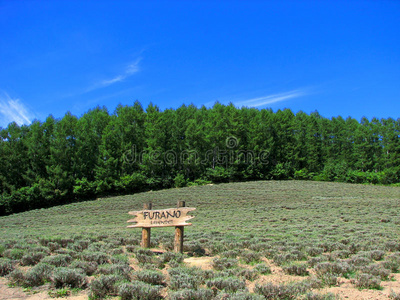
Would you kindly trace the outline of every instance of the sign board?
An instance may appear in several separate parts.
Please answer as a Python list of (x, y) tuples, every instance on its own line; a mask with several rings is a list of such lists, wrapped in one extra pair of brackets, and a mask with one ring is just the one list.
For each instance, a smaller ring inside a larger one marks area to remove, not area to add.
[(193, 224), (185, 222), (195, 217), (186, 214), (189, 212), (195, 210), (195, 208), (185, 207), (181, 207), (177, 208), (173, 208), (160, 210), (151, 210), (133, 211), (129, 212), (130, 215), (134, 215), (137, 217), (126, 222), (137, 223), (126, 227), (133, 228), (139, 227), (146, 228), (157, 227), (180, 226), (187, 226)]

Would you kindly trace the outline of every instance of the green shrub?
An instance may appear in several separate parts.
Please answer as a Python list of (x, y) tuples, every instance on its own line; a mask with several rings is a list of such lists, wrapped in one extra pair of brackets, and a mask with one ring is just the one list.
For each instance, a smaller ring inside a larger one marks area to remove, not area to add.
[(267, 299), (297, 299), (300, 295), (304, 294), (309, 291), (310, 287), (308, 285), (300, 283), (292, 284), (279, 285), (275, 285), (269, 282), (269, 283), (262, 285), (256, 284), (255, 289), (254, 287), (254, 292), (263, 296)]
[(302, 260), (306, 260), (307, 258), (306, 254), (303, 252), (295, 249), (290, 252), (290, 255), (292, 259), (298, 261)]
[(90, 283), (89, 290), (90, 298), (95, 299), (102, 299), (106, 297), (107, 296), (117, 296), (118, 294), (118, 289), (116, 285), (116, 282), (124, 280), (122, 279), (124, 278), (118, 275), (101, 275), (101, 276), (95, 279)]
[(180, 266), (180, 263), (174, 260), (173, 260), (168, 263), (169, 267), (174, 268), (175, 268)]
[(163, 274), (161, 272), (153, 270), (142, 270), (134, 273), (134, 278), (139, 281), (154, 285), (164, 285), (165, 283), (165, 278)]
[(20, 260), (23, 256), (25, 252), (23, 249), (14, 248), (12, 249), (8, 249), (3, 252), (3, 257), (5, 257), (14, 260)]
[(135, 252), (136, 256), (138, 254), (140, 254), (148, 256), (154, 256), (154, 252), (152, 250), (143, 248), (138, 248)]
[(312, 268), (316, 266), (318, 264), (322, 262), (325, 262), (329, 259), (325, 256), (320, 256), (318, 257), (313, 257), (307, 261), (308, 265)]
[(352, 253), (348, 250), (336, 250), (332, 252), (331, 255), (334, 259), (343, 259), (348, 258), (351, 254)]
[(232, 170), (231, 168), (227, 168), (227, 169), (221, 166), (216, 166), (213, 168), (207, 168), (206, 171), (206, 179), (212, 181), (212, 182), (217, 183), (227, 182), (232, 175)]
[[(116, 246), (111, 244), (106, 243), (103, 241), (96, 241), (98, 242), (91, 243), (88, 247), (85, 252), (107, 252), (107, 250), (111, 249)], [(102, 240), (106, 238), (105, 236), (104, 238), (100, 238), (100, 240)]]
[(332, 252), (338, 250), (349, 250), (349, 246), (340, 242), (323, 242), (318, 245), (318, 247), (320, 247), (324, 249), (324, 252)]
[(370, 257), (374, 260), (378, 261), (382, 260), (385, 254), (385, 252), (381, 250), (374, 250), (370, 252)]
[(220, 257), (231, 258), (236, 259), (238, 257), (239, 253), (239, 251), (237, 250), (226, 250), (228, 251), (223, 251), (225, 252), (220, 253)]
[(301, 299), (308, 300), (333, 300), (337, 299), (335, 295), (331, 293), (325, 294), (317, 294), (313, 292), (309, 292)]
[(221, 271), (215, 272), (212, 277), (208, 278), (210, 279), (217, 278), (234, 277), (238, 276), (238, 273), (243, 269), (236, 268), (234, 269), (228, 269)]
[(168, 270), (171, 279), (171, 283), (178, 287), (175, 289), (180, 289), (179, 286), (182, 286), (182, 290), (186, 285), (190, 286), (194, 286), (196, 289), (198, 285), (203, 284), (205, 280), (213, 276), (211, 269), (206, 271), (195, 267), (190, 268), (181, 266), (176, 268), (172, 268)]
[(183, 262), (184, 258), (183, 254), (179, 253), (171, 252), (168, 251), (168, 252), (163, 253), (160, 258), (161, 262), (164, 263), (175, 262), (179, 264)]
[(68, 255), (75, 259), (79, 257), (78, 253), (72, 250), (68, 249), (63, 249), (61, 248), (54, 251), (55, 254)]
[(61, 298), (70, 296), (72, 294), (70, 289), (68, 288), (63, 288), (59, 289), (53, 290), (48, 291), (48, 295), (53, 298)]
[(114, 264), (125, 264), (129, 265), (129, 260), (128, 256), (127, 256), (123, 254), (118, 254), (110, 257), (110, 262)]
[(297, 261), (298, 259), (290, 253), (284, 253), (280, 254), (275, 254), (273, 258), (274, 263), (279, 266), (290, 263), (292, 261)]
[(164, 298), (160, 295), (161, 286), (156, 286), (139, 281), (135, 281), (130, 283), (122, 283), (118, 288), (118, 294), (121, 298), (121, 300), (159, 300)]
[(320, 277), (325, 274), (330, 274), (338, 276), (348, 277), (348, 276), (352, 271), (352, 269), (348, 263), (344, 262), (321, 262), (323, 263), (319, 263), (314, 267), (317, 277)]
[(42, 259), (42, 262), (45, 263), (52, 265), (56, 267), (67, 267), (71, 262), (73, 258), (70, 255), (66, 254), (56, 254), (58, 255), (48, 256)]
[(306, 251), (309, 256), (315, 257), (323, 253), (324, 249), (319, 247), (308, 247), (307, 246)]
[(200, 282), (198, 277), (190, 274), (184, 273), (180, 273), (182, 274), (175, 274), (171, 276), (169, 284), (169, 288), (173, 290), (186, 289), (197, 289), (202, 282), (201, 281)]
[(362, 273), (358, 275), (354, 283), (356, 287), (360, 288), (361, 289), (382, 289), (381, 285), (380, 287), (380, 282), (381, 282), (379, 278), (369, 274)]
[(360, 267), (365, 266), (371, 263), (371, 260), (368, 258), (361, 255), (356, 255), (349, 259), (348, 261), (350, 265), (355, 265), (353, 266)]
[(73, 193), (77, 198), (82, 199), (89, 199), (95, 197), (96, 191), (96, 182), (90, 181), (86, 178), (85, 177), (81, 179), (76, 179), (73, 188)]
[(33, 287), (42, 285), (51, 280), (52, 274), (54, 267), (50, 265), (44, 263), (40, 263), (35, 266), (29, 270), (27, 272), (24, 277), (24, 285), (29, 287)]
[(121, 253), (122, 255), (124, 252), (125, 251), (121, 248), (114, 248), (116, 249), (112, 249), (109, 251), (107, 252), (113, 257), (111, 258), (116, 257), (122, 257)]
[(10, 281), (11, 284), (14, 285), (23, 286), (25, 283), (25, 278), (24, 274), (21, 270), (17, 269), (14, 269), (13, 271), (9, 273), (8, 277)]
[(137, 246), (131, 245), (127, 245), (126, 247), (126, 251), (130, 253), (132, 253), (136, 251), (137, 250)]
[(253, 294), (248, 292), (243, 291), (239, 291), (233, 294), (229, 295), (229, 299), (232, 300), (262, 300), (266, 298), (262, 296), (257, 294)]
[(305, 168), (304, 168), (300, 170), (296, 170), (294, 173), (294, 179), (299, 180), (307, 180), (313, 177), (309, 174), (307, 169)]
[(212, 264), (213, 268), (216, 270), (221, 270), (228, 269), (232, 268), (237, 267), (238, 262), (237, 259), (219, 258), (217, 257), (213, 259)]
[(245, 290), (246, 286), (245, 282), (237, 278), (229, 277), (225, 278), (214, 278), (207, 281), (207, 287), (212, 288), (214, 287), (220, 290), (223, 290), (227, 292), (235, 292), (239, 290)]
[(242, 253), (240, 257), (246, 264), (253, 264), (257, 263), (261, 261), (261, 256), (260, 254), (253, 251), (247, 251), (243, 253)]
[(0, 259), (0, 276), (5, 276), (12, 272), (14, 270), (14, 266), (11, 260), (7, 259)]
[(120, 264), (109, 264), (101, 265), (98, 269), (98, 273), (101, 274), (105, 275), (109, 275), (113, 274), (121, 276), (129, 280), (133, 269), (128, 265), (126, 264), (122, 264), (118, 263)]
[(83, 271), (79, 269), (73, 269), (64, 267), (61, 267), (57, 268), (53, 271), (52, 280), (56, 288), (68, 287), (75, 288), (81, 288), (85, 287), (87, 283), (86, 278), (86, 277)]
[(61, 244), (59, 243), (58, 242), (59, 239), (57, 239), (49, 237), (40, 237), (38, 241), (40, 245), (45, 246), (49, 247), (48, 246), (48, 244), (51, 243), (58, 244), (61, 248)]
[(138, 260), (139, 264), (152, 264), (156, 261), (154, 257), (154, 253), (150, 250), (146, 249), (139, 249), (135, 251), (135, 258)]
[(179, 173), (174, 179), (174, 187), (178, 188), (185, 187), (187, 184), (187, 182), (185, 178), (185, 177), (186, 176), (181, 173)]
[(308, 265), (304, 264), (293, 263), (283, 267), (283, 271), (287, 274), (292, 275), (302, 276), (306, 276), (310, 273), (307, 270), (307, 266)]
[(400, 243), (394, 241), (390, 241), (386, 243), (385, 248), (386, 250), (391, 252), (400, 251)]
[(98, 268), (98, 264), (95, 262), (91, 262), (78, 260), (74, 260), (70, 265), (71, 268), (78, 269), (82, 269), (85, 273), (86, 275), (90, 276), (94, 274), (97, 270)]
[(349, 244), (348, 250), (353, 254), (355, 254), (361, 250), (362, 246), (360, 243), (353, 243)]
[(23, 256), (20, 261), (20, 264), (23, 266), (31, 266), (35, 265), (40, 262), (40, 260), (44, 258), (46, 253), (40, 252), (37, 253), (31, 253), (23, 255)]
[(57, 250), (61, 248), (61, 245), (57, 243), (51, 242), (49, 242), (48, 241), (47, 246), (51, 252), (55, 252), (53, 251)]
[(214, 294), (212, 290), (208, 289), (201, 288), (197, 290), (187, 289), (185, 289), (178, 291), (170, 293), (168, 297), (169, 300), (213, 300), (214, 298)]
[(251, 250), (258, 252), (261, 252), (269, 250), (271, 247), (271, 245), (267, 243), (258, 241), (258, 242), (250, 244), (248, 248)]
[(387, 269), (384, 268), (382, 264), (372, 264), (361, 268), (361, 272), (364, 273), (366, 273), (377, 277), (381, 279), (382, 280), (388, 280), (391, 272), (391, 270)]
[(0, 257), (2, 257), (4, 252), (6, 249), (5, 245), (1, 244), (0, 245)]
[(215, 241), (214, 243), (210, 243), (209, 248), (208, 246), (211, 255), (217, 255), (227, 250), (225, 246), (224, 246), (219, 242)]
[(146, 176), (143, 174), (139, 172), (134, 172), (134, 173), (126, 175), (120, 178), (120, 180), (116, 182), (116, 187), (118, 191), (128, 192), (130, 193), (142, 191), (146, 188)]
[(184, 248), (183, 251), (187, 253), (190, 256), (200, 257), (205, 255), (206, 252), (204, 248), (199, 242), (195, 241), (191, 241), (184, 244)]
[(400, 255), (396, 254), (392, 254), (386, 257), (386, 259), (382, 263), (384, 267), (385, 268), (390, 270), (395, 273), (399, 272), (400, 270)]
[(35, 253), (39, 253), (39, 252), (43, 253), (47, 255), (50, 255), (51, 252), (49, 248), (45, 246), (39, 245), (36, 244), (36, 241), (33, 241), (34, 245), (35, 246), (30, 247), (29, 250), (31, 252)]
[(68, 249), (70, 249), (76, 252), (81, 252), (89, 247), (90, 243), (90, 241), (88, 240), (78, 240), (73, 243), (68, 244)]
[(105, 264), (109, 262), (109, 255), (103, 252), (96, 252), (98, 251), (93, 252), (89, 250), (84, 250), (81, 255), (81, 259), (85, 261), (94, 262), (95, 262), (99, 265)]
[(259, 273), (256, 270), (252, 269), (242, 269), (237, 273), (237, 277), (238, 276), (247, 280), (252, 281), (258, 278), (259, 277)]
[(271, 274), (271, 270), (270, 267), (262, 263), (263, 264), (257, 264), (254, 268), (254, 270), (263, 275), (266, 275)]
[(320, 279), (321, 287), (326, 286), (333, 286), (337, 285), (338, 279), (338, 275), (336, 274), (329, 273), (325, 273), (321, 274), (317, 274), (319, 281)]
[(70, 238), (61, 238), (56, 241), (64, 248), (66, 248), (70, 243), (74, 243), (75, 241), (74, 239)]

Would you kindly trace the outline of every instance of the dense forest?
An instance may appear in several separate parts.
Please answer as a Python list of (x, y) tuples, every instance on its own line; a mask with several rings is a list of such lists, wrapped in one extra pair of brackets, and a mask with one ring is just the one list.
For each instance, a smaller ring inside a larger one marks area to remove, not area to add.
[(119, 105), (112, 114), (105, 108), (96, 107), (78, 118), (68, 112), (61, 120), (50, 116), (43, 122), (37, 120), (28, 126), (11, 123), (5, 128), (0, 128), (0, 216), (31, 209), (46, 207), (108, 195), (131, 193), (155, 189), (196, 185), (212, 182), (224, 182), (249, 180), (286, 179), (337, 181), (359, 183), (391, 184), (400, 182), (400, 119), (371, 119), (363, 118), (360, 122), (352, 118), (335, 117), (328, 119), (315, 112), (308, 114), (301, 112), (295, 114), (289, 109), (274, 111), (270, 109), (241, 108), (217, 103), (211, 108), (184, 105), (176, 109), (161, 110), (151, 103), (145, 110), (138, 101), (130, 106)]

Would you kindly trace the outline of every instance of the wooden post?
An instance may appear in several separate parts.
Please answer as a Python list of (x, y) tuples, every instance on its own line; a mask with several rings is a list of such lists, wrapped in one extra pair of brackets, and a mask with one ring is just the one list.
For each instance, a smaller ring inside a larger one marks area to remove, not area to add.
[[(142, 230), (142, 236), (141, 247), (144, 248), (150, 248), (150, 242), (151, 228), (147, 228), (143, 227)], [(152, 203), (144, 203), (144, 210), (151, 210), (152, 208)]]
[[(183, 252), (183, 248), (184, 230), (184, 226), (177, 226), (176, 225), (175, 230), (174, 250), (176, 252), (182, 253)], [(177, 203), (177, 207), (184, 207), (186, 206), (185, 201), (178, 201)]]

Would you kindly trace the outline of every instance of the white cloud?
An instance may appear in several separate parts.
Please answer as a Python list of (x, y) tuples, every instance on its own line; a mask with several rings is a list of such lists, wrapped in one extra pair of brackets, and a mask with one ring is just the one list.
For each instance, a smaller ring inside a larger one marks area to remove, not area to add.
[(0, 126), (5, 127), (11, 122), (15, 122), (19, 125), (27, 124), (26, 125), (31, 123), (34, 118), (34, 114), (22, 103), (20, 99), (13, 99), (6, 93), (0, 93)]
[(304, 90), (294, 90), (288, 92), (269, 95), (261, 97), (240, 101), (236, 103), (239, 106), (244, 106), (257, 107), (267, 105), (284, 101), (290, 99), (296, 98), (307, 95), (306, 91)]
[(138, 58), (136, 61), (130, 64), (126, 67), (125, 71), (118, 75), (110, 79), (101, 80), (86, 90), (86, 92), (109, 86), (111, 85), (122, 81), (136, 73), (140, 71), (139, 64), (142, 58)]

